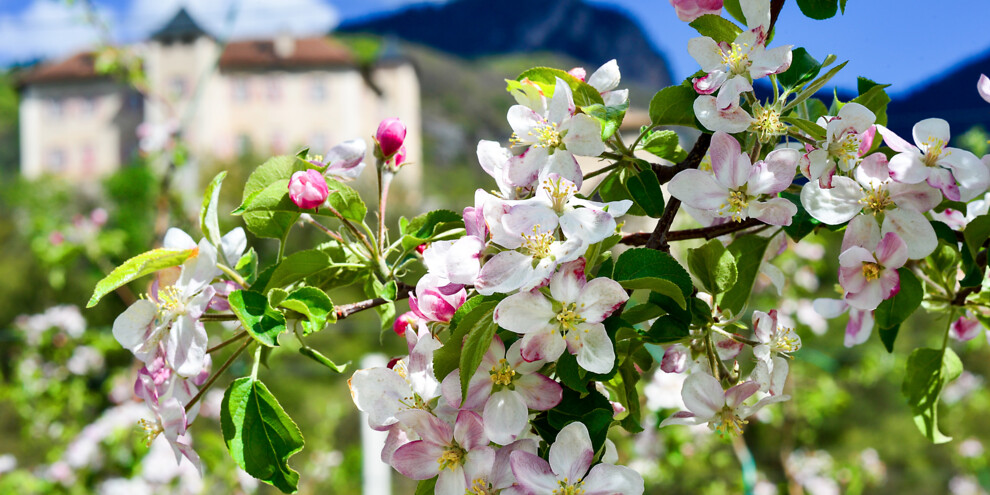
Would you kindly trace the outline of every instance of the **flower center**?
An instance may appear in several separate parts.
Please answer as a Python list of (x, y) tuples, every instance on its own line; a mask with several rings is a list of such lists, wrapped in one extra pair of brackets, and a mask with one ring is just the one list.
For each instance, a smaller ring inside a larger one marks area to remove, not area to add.
[(535, 224), (532, 229), (532, 234), (522, 234), (524, 241), (523, 247), (535, 258), (540, 259), (550, 257), (552, 244), (555, 240), (552, 232), (542, 232), (540, 224)]
[(828, 145), (828, 153), (842, 164), (845, 171), (851, 168), (851, 164), (859, 158), (859, 152), (861, 141), (858, 135), (854, 132), (846, 132), (840, 137)]
[(938, 161), (942, 158), (951, 155), (950, 151), (945, 150), (946, 142), (938, 138), (929, 137), (921, 143), (926, 150), (923, 160), (924, 164), (929, 167), (934, 167), (938, 165)]
[(793, 352), (800, 349), (800, 340), (795, 334), (793, 328), (779, 327), (773, 339), (772, 346), (777, 352)]
[(548, 179), (544, 180), (546, 191), (552, 203), (552, 207), (558, 215), (562, 213), (567, 200), (577, 192), (575, 185), (558, 176), (557, 180)]
[(863, 262), (862, 272), (867, 281), (873, 281), (878, 279), (880, 275), (881, 267), (879, 264), (871, 262)]
[(564, 480), (558, 480), (559, 488), (554, 489), (552, 493), (556, 495), (580, 495), (585, 493), (583, 486), (585, 482), (579, 481), (574, 484), (570, 484), (568, 479), (564, 477)]
[(862, 204), (875, 215), (891, 207), (893, 203), (888, 191), (884, 189), (883, 184), (880, 184), (876, 186), (870, 185), (870, 189), (866, 196), (859, 201)]
[(738, 417), (733, 409), (725, 406), (716, 416), (712, 424), (714, 428), (720, 435), (724, 436), (728, 435), (733, 436), (738, 435), (742, 433), (742, 426), (749, 422)]
[(493, 366), (490, 372), (490, 377), (494, 385), (506, 386), (511, 384), (517, 373), (509, 364), (506, 359), (501, 359), (497, 365)]
[(748, 69), (749, 61), (748, 55), (751, 50), (747, 43), (740, 44), (732, 43), (727, 51), (723, 49), (722, 56), (723, 63), (730, 69), (731, 74), (742, 74)]
[(492, 484), (481, 478), (477, 478), (472, 481), (471, 485), (467, 488), (466, 495), (494, 495), (496, 492)]
[(535, 129), (535, 136), (537, 139), (535, 146), (552, 150), (561, 146), (562, 140), (562, 136), (558, 129), (558, 124), (551, 122), (545, 121), (540, 126)]
[(158, 435), (163, 432), (163, 429), (160, 424), (161, 423), (149, 421), (145, 419), (140, 419), (138, 422), (138, 426), (145, 432), (144, 437), (145, 444), (150, 447), (151, 444)]
[(586, 321), (577, 311), (577, 303), (570, 303), (562, 308), (555, 318), (560, 328), (562, 329), (562, 333), (566, 333), (577, 329), (577, 326)]
[(755, 103), (753, 107), (754, 116), (754, 120), (749, 129), (756, 134), (761, 142), (766, 143), (774, 142), (778, 138), (787, 132), (787, 127), (780, 120), (780, 113), (775, 107), (771, 106), (765, 107)]
[(466, 454), (465, 450), (456, 445), (452, 445), (446, 450), (443, 453), (437, 460), (441, 471), (448, 468), (452, 470), (461, 465), (462, 465)]
[(176, 315), (185, 313), (185, 305), (181, 298), (181, 293), (176, 287), (171, 285), (164, 288), (160, 289), (157, 295), (159, 312), (163, 314), (169, 314)]
[(745, 192), (740, 190), (730, 190), (729, 193), (728, 202), (721, 205), (719, 215), (725, 214), (721, 209), (727, 209), (734, 221), (741, 221), (747, 217), (749, 195)]

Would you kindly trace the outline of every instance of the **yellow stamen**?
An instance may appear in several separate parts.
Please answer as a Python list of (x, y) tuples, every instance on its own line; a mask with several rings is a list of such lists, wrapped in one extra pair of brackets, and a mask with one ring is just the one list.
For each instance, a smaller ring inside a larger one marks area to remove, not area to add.
[[(564, 306), (555, 318), (563, 334), (577, 329), (578, 326), (586, 321), (577, 311), (577, 303), (571, 303), (568, 305)], [(575, 340), (579, 337), (575, 336)]]
[(889, 192), (885, 189), (883, 183), (876, 186), (870, 185), (870, 189), (866, 196), (859, 201), (862, 204), (875, 215), (889, 208), (894, 204), (890, 196)]
[(559, 214), (562, 213), (567, 200), (578, 191), (572, 183), (564, 183), (565, 179), (559, 177), (555, 180), (545, 179), (543, 183), (550, 200), (551, 200), (554, 211)]
[(145, 444), (150, 447), (151, 444), (158, 435), (163, 432), (163, 429), (159, 423), (150, 421), (141, 418), (138, 422), (138, 426), (145, 432), (144, 437)]
[(951, 151), (946, 150), (945, 147), (947, 143), (941, 139), (929, 137), (921, 143), (922, 147), (926, 150), (923, 160), (924, 164), (929, 167), (933, 167), (937, 166), (939, 160), (950, 155)]
[(749, 422), (738, 417), (732, 409), (726, 406), (717, 415), (711, 424), (714, 430), (723, 436), (735, 436), (742, 434), (742, 426)]
[(535, 224), (532, 229), (532, 234), (522, 234), (524, 241), (523, 246), (534, 258), (541, 259), (551, 256), (551, 248), (555, 239), (552, 232), (542, 232), (540, 224)]
[(873, 281), (878, 279), (880, 275), (881, 268), (879, 264), (870, 262), (863, 263), (862, 272), (867, 281)]
[(750, 127), (750, 131), (756, 133), (760, 141), (764, 143), (772, 143), (787, 132), (787, 128), (785, 124), (780, 121), (780, 112), (775, 106), (763, 106), (758, 104), (754, 104), (753, 109), (754, 120)]
[(493, 366), (490, 372), (490, 377), (493, 383), (494, 384), (504, 386), (510, 385), (517, 375), (516, 371), (510, 366), (506, 359), (501, 359), (497, 365)]
[(721, 53), (723, 64), (729, 68), (731, 73), (735, 75), (742, 74), (748, 70), (749, 62), (749, 57), (750, 48), (748, 44), (744, 43), (741, 45), (736, 43), (732, 43), (729, 50)]
[(440, 464), (440, 470), (447, 469), (453, 470), (457, 467), (463, 464), (466, 453), (463, 449), (455, 445), (444, 451), (442, 455), (437, 460), (438, 464)]

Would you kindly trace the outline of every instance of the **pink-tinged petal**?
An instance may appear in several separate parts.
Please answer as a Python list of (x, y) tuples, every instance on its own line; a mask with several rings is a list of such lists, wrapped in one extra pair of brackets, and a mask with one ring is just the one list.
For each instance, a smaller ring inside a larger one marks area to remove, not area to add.
[(698, 372), (689, 375), (683, 384), (681, 394), (686, 408), (692, 413), (697, 416), (700, 421), (706, 422), (715, 416), (725, 404), (725, 393), (717, 379), (704, 372)]
[(724, 361), (735, 359), (742, 350), (744, 346), (744, 344), (724, 335), (718, 334), (712, 338), (715, 342), (716, 352), (719, 358)]
[(951, 324), (949, 336), (961, 342), (969, 341), (977, 336), (981, 327), (979, 321), (972, 318), (967, 318), (966, 316), (962, 316)]
[(571, 150), (558, 150), (548, 157), (546, 163), (540, 173), (538, 179), (542, 179), (546, 177), (550, 174), (556, 174), (574, 183), (577, 188), (581, 188), (583, 177), (580, 166)]
[(564, 303), (568, 303), (575, 302), (578, 298), (579, 294), (586, 284), (585, 263), (584, 257), (579, 259), (560, 265), (551, 279), (550, 285), (551, 297), (557, 301)]
[(880, 241), (881, 237), (880, 227), (876, 219), (873, 215), (856, 215), (848, 224), (844, 233), (840, 252), (844, 252), (851, 247), (857, 246), (871, 252)]
[[(768, 30), (771, 19), (770, 10), (770, 2), (767, 0), (747, 0), (739, 3), (749, 31), (756, 32)], [(740, 36), (747, 33), (745, 30)]]
[(703, 71), (710, 73), (724, 66), (722, 49), (718, 45), (712, 38), (706, 37), (697, 37), (689, 40), (687, 48), (688, 53), (698, 62)]
[(191, 236), (180, 229), (172, 227), (168, 229), (163, 240), (163, 247), (169, 249), (177, 249), (181, 250), (194, 249), (197, 245), (196, 241), (193, 240)]
[(394, 426), (388, 429), (388, 433), (381, 454), (381, 458), (382, 462), (391, 465), (394, 452), (400, 447), (410, 442), (408, 432), (400, 426)]
[(510, 150), (501, 146), (501, 144), (495, 141), (481, 140), (477, 146), (476, 153), (479, 163), (485, 172), (494, 177), (503, 169), (508, 161), (512, 158), (512, 154)]
[(793, 216), (797, 214), (797, 206), (786, 198), (775, 197), (765, 201), (754, 201), (750, 203), (748, 215), (770, 225), (787, 226), (792, 223)]
[(858, 135), (864, 132), (875, 124), (876, 117), (873, 112), (863, 105), (854, 102), (850, 102), (842, 106), (838, 114), (839, 119), (834, 120), (841, 122), (841, 128), (847, 132), (853, 132)]
[(432, 444), (444, 446), (450, 444), (454, 434), (454, 430), (452, 426), (428, 412), (418, 409), (410, 409), (396, 413), (397, 418), (402, 425), (414, 431), (425, 442)]
[(877, 261), (883, 266), (888, 269), (895, 269), (904, 265), (908, 258), (907, 246), (900, 236), (893, 232), (887, 232), (878, 244), (875, 251)]
[(493, 394), (484, 407), (484, 431), (493, 443), (505, 445), (515, 441), (528, 425), (528, 408), (518, 393), (509, 389), (504, 389)]
[(668, 347), (664, 353), (660, 365), (661, 372), (670, 373), (682, 373), (687, 369), (688, 353), (688, 349), (684, 346), (680, 344), (675, 344)]
[(550, 448), (548, 458), (551, 469), (557, 475), (558, 479), (566, 479), (576, 482), (584, 477), (592, 463), (594, 456), (590, 436), (586, 426), (580, 422), (572, 422), (561, 429)]
[(990, 103), (990, 79), (985, 74), (981, 74), (979, 79), (977, 83), (977, 88), (978, 92), (983, 99), (989, 103)]
[(841, 176), (832, 177), (832, 189), (823, 189), (813, 182), (809, 182), (803, 186), (801, 193), (801, 202), (808, 213), (821, 222), (833, 225), (841, 224), (850, 220), (857, 214), (861, 212), (863, 205), (859, 202), (864, 196), (863, 190), (857, 182), (847, 177)]
[(618, 282), (604, 277), (599, 277), (588, 282), (581, 290), (575, 301), (577, 305), (577, 313), (589, 323), (599, 323), (609, 316), (628, 300), (629, 296)]
[(886, 157), (881, 153), (873, 153), (862, 160), (854, 172), (854, 176), (858, 182), (866, 187), (872, 186), (876, 186), (890, 182), (890, 173)]
[(409, 384), (393, 370), (385, 368), (371, 368), (356, 371), (348, 383), (353, 401), (358, 409), (369, 414), (368, 422), (370, 427), (377, 430), (384, 430), (397, 422), (395, 414), (404, 407), (399, 402), (412, 394)]
[(850, 308), (850, 316), (845, 330), (844, 343), (845, 347), (852, 347), (864, 343), (871, 335), (874, 324), (874, 319), (872, 311), (864, 311), (854, 308)]
[[(493, 473), (495, 470), (494, 466), (497, 456), (496, 450), (488, 446), (468, 451), (463, 467), (463, 469), (466, 480), (471, 481), (478, 479), (486, 480), (493, 483)], [(507, 470), (508, 468), (507, 455), (505, 462)], [(463, 491), (457, 495), (465, 495)]]
[(705, 210), (715, 210), (727, 204), (729, 192), (727, 188), (721, 184), (710, 174), (696, 169), (691, 169), (682, 171), (675, 175), (668, 186), (668, 190), (672, 196), (690, 206)]
[(496, 307), (494, 311), (494, 321), (503, 328), (518, 333), (527, 333), (539, 331), (546, 329), (548, 324), (556, 315), (552, 308), (552, 304), (540, 291), (528, 291), (514, 294), (502, 300)]
[(926, 142), (932, 142), (935, 140), (940, 140), (944, 144), (949, 142), (950, 138), (950, 128), (948, 122), (942, 119), (936, 118), (929, 118), (918, 122), (914, 126), (912, 130), (914, 141), (923, 152), (927, 150)]
[(611, 213), (600, 210), (589, 208), (577, 208), (566, 212), (559, 218), (559, 226), (567, 239), (577, 238), (588, 244), (597, 243), (614, 234), (617, 225)]
[(857, 266), (847, 267), (839, 267), (838, 275), (840, 286), (847, 292), (858, 292), (864, 289), (867, 283), (866, 279), (862, 272), (862, 265)]
[(907, 184), (913, 184), (922, 182), (928, 179), (930, 171), (925, 165), (920, 154), (915, 151), (907, 151), (899, 153), (890, 159), (888, 165), (890, 176), (895, 181)]
[(556, 361), (565, 350), (566, 344), (563, 338), (548, 326), (544, 330), (525, 334), (522, 339), (521, 354), (524, 360), (531, 361)]
[(918, 148), (904, 140), (892, 131), (881, 125), (877, 125), (876, 128), (883, 138), (885, 144), (898, 153), (912, 152), (916, 154), (920, 154)]
[(860, 146), (858, 152), (859, 156), (864, 156), (871, 149), (876, 138), (877, 131), (876, 126), (872, 125), (870, 127), (859, 135), (860, 141)]
[(657, 428), (662, 428), (669, 425), (697, 425), (707, 423), (710, 417), (701, 418), (688, 411), (679, 411), (664, 419)]
[(179, 452), (196, 468), (200, 475), (200, 477), (203, 477), (204, 469), (199, 456), (191, 446), (181, 442), (175, 442), (171, 444), (174, 450)]
[(534, 184), (537, 180), (542, 169), (544, 169), (550, 160), (550, 156), (545, 148), (539, 147), (531, 147), (519, 156), (511, 158), (503, 172), (506, 182), (513, 186), (526, 188)]
[(921, 213), (907, 208), (898, 208), (886, 211), (880, 234), (885, 235), (890, 232), (896, 233), (907, 245), (909, 259), (920, 259), (926, 257), (934, 251), (938, 243), (937, 237), (931, 224)]
[(764, 344), (770, 342), (771, 336), (776, 330), (777, 325), (776, 310), (771, 310), (770, 314), (757, 310), (753, 312), (752, 323), (755, 337), (760, 342)]
[(602, 133), (601, 124), (595, 119), (583, 113), (572, 116), (561, 128), (561, 132), (566, 131), (563, 141), (569, 151), (575, 155), (582, 156), (596, 157), (605, 151), (605, 146), (601, 138)]
[(548, 112), (547, 117), (550, 122), (560, 123), (573, 114), (575, 110), (575, 105), (573, 99), (572, 92), (568, 84), (560, 78), (556, 78), (554, 93), (548, 105)]
[(716, 109), (723, 111), (727, 111), (733, 108), (738, 108), (740, 95), (745, 92), (752, 92), (753, 88), (749, 81), (744, 76), (738, 75), (731, 78), (724, 84), (716, 98)]
[(771, 395), (760, 400), (752, 406), (740, 406), (737, 410), (737, 414), (740, 419), (744, 419), (754, 414), (766, 406), (776, 403), (790, 400), (790, 395)]
[(584, 495), (611, 495), (615, 494), (628, 495), (640, 495), (644, 493), (644, 481), (641, 475), (628, 467), (605, 464), (597, 464), (583, 481)]
[(813, 301), (813, 308), (818, 314), (825, 318), (834, 318), (839, 316), (848, 309), (848, 304), (841, 300), (822, 298), (818, 298)]
[(474, 374), (468, 384), (468, 393), (465, 401), (461, 403), (462, 390), (460, 384), (460, 369), (455, 370), (446, 376), (441, 384), (441, 392), (448, 404), (455, 408), (470, 410), (480, 410), (491, 395), (492, 387), (492, 382), (487, 371), (491, 368), (482, 366)]
[(464, 495), (467, 490), (467, 482), (464, 471), (463, 466), (456, 466), (451, 469), (447, 469), (440, 471), (435, 490), (435, 495)]
[[(724, 109), (718, 109), (716, 102), (716, 98), (708, 95), (701, 95), (694, 102), (693, 109), (696, 116), (705, 128), (714, 131), (721, 131), (731, 133), (743, 132), (748, 129), (754, 119), (743, 109), (736, 104)], [(728, 83), (722, 87), (720, 93), (724, 92)]]
[(541, 116), (531, 109), (521, 105), (512, 105), (507, 113), (507, 119), (510, 126), (517, 137), (525, 143), (531, 143), (535, 142), (536, 129), (544, 124), (545, 120)]
[(766, 50), (767, 49), (758, 49), (754, 50), (751, 64), (749, 68), (751, 77), (755, 80), (766, 76), (770, 74), (778, 74), (785, 71), (790, 67), (792, 60), (792, 53), (791, 49), (792, 45), (785, 45)]
[(749, 173), (749, 163), (739, 164), (741, 149), (737, 140), (725, 132), (715, 132), (712, 137), (709, 152), (713, 172), (720, 185), (728, 189), (735, 189), (745, 183)]
[(480, 257), (486, 243), (480, 238), (472, 236), (466, 236), (453, 242), (448, 252), (450, 257), (445, 260), (448, 279), (455, 284), (473, 285), (476, 280), (481, 268)]
[(947, 199), (958, 202), (961, 198), (960, 190), (954, 177), (950, 170), (939, 168), (934, 168), (929, 170), (929, 174), (927, 178), (927, 184), (932, 187), (940, 190)]
[(440, 473), (440, 464), (436, 461), (443, 455), (445, 448), (442, 446), (418, 440), (406, 444), (396, 449), (392, 456), (392, 466), (406, 477), (416, 480), (424, 480), (432, 478)]
[(801, 157), (801, 153), (794, 149), (782, 149), (773, 151), (767, 155), (766, 160), (758, 162), (752, 167), (747, 183), (747, 192), (754, 197), (761, 194), (769, 194), (774, 195), (786, 189), (793, 181), (797, 164)]
[(725, 402), (728, 407), (735, 410), (738, 407), (747, 399), (759, 390), (759, 384), (753, 381), (746, 381), (732, 387), (725, 392)]
[(899, 273), (893, 269), (883, 269), (880, 274), (879, 281), (881, 289), (880, 290), (881, 295), (884, 300), (891, 298), (899, 292), (900, 288), (900, 284)]
[(192, 377), (198, 375), (203, 368), (208, 342), (205, 328), (201, 322), (194, 320), (187, 315), (182, 315), (174, 321), (168, 333), (168, 340), (166, 346), (166, 357), (171, 366), (175, 369), (176, 373), (184, 377)]
[(696, 92), (701, 95), (711, 95), (721, 87), (727, 79), (728, 75), (727, 73), (721, 70), (713, 70), (705, 76), (699, 78), (695, 78), (691, 81)]
[(533, 361), (527, 361), (523, 359), (521, 354), (522, 344), (521, 340), (516, 340), (505, 353), (505, 358), (510, 366), (518, 373), (523, 374), (527, 374), (534, 373), (541, 369), (545, 362), (539, 360)]
[[(534, 439), (524, 439), (513, 442), (501, 448), (496, 451), (494, 463), (491, 469), (491, 473), (488, 478), (495, 489), (503, 489), (512, 486), (516, 481), (511, 469), (510, 462), (511, 454), (516, 451), (525, 452), (533, 455), (537, 455), (538, 445)], [(508, 495), (504, 490), (502, 493)]]
[(538, 373), (524, 374), (514, 382), (515, 392), (519, 394), (529, 409), (538, 410), (550, 410), (562, 401), (562, 388), (560, 384)]
[(946, 148), (945, 153), (938, 162), (940, 166), (949, 168), (959, 187), (961, 201), (968, 201), (984, 194), (990, 186), (990, 173), (984, 163), (971, 152), (956, 148)]
[(481, 416), (474, 412), (470, 411), (460, 411), (457, 416), (454, 426), (453, 435), (454, 440), (462, 447), (469, 450), (489, 445), (489, 440), (485, 432), (485, 428)]
[(575, 334), (580, 337), (580, 347), (576, 352), (578, 365), (582, 368), (594, 373), (604, 374), (610, 372), (615, 364), (615, 353), (613, 345), (607, 334), (603, 325), (599, 323), (595, 324), (589, 324), (585, 323), (567, 335), (569, 343)]
[(938, 189), (930, 186), (925, 182), (914, 184), (905, 184), (894, 182), (887, 184), (889, 194), (891, 199), (898, 207), (905, 208), (909, 208), (919, 212), (924, 213), (936, 207), (942, 200), (942, 195)]
[(880, 281), (872, 281), (865, 284), (860, 291), (854, 293), (850, 292), (845, 295), (845, 300), (852, 307), (866, 311), (871, 311), (876, 309), (879, 304), (883, 301), (884, 296), (882, 287)]
[(140, 299), (130, 306), (115, 319), (112, 330), (113, 336), (126, 349), (133, 351), (144, 344), (147, 339), (149, 333), (153, 330), (152, 326), (157, 314), (157, 305), (146, 299)]
[(529, 495), (544, 495), (549, 494), (559, 487), (556, 476), (552, 471), (549, 463), (536, 455), (526, 452), (517, 450), (510, 454), (510, 463), (511, 469), (522, 491)]
[(482, 267), (474, 287), (481, 295), (490, 295), (496, 293), (507, 293), (517, 289), (528, 281), (532, 271), (532, 258), (516, 251), (504, 251), (491, 257)]

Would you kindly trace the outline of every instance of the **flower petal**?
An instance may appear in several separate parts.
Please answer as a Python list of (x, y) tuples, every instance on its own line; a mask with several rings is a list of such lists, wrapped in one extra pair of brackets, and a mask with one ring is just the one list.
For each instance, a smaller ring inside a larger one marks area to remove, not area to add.
[(571, 303), (577, 301), (579, 295), (586, 284), (585, 263), (584, 257), (579, 259), (566, 263), (560, 265), (557, 270), (551, 278), (550, 285), (551, 297), (555, 300), (562, 303)]
[(616, 60), (612, 59), (601, 66), (588, 78), (587, 83), (602, 93), (610, 91), (619, 86), (621, 75)]
[(802, 155), (795, 149), (779, 149), (769, 153), (764, 161), (757, 162), (752, 168), (749, 176), (746, 182), (748, 194), (755, 196), (762, 194), (776, 194), (787, 188), (793, 181), (797, 164)]
[(891, 269), (895, 269), (904, 265), (908, 258), (907, 246), (903, 240), (894, 232), (887, 232), (878, 244), (875, 251), (877, 261), (886, 268)]
[(567, 131), (563, 139), (568, 151), (576, 155), (594, 157), (599, 155), (606, 150), (601, 137), (602, 133), (601, 124), (597, 120), (586, 114), (582, 113), (573, 116), (561, 127), (561, 131)]
[(885, 235), (890, 232), (896, 232), (907, 246), (909, 259), (921, 259), (932, 253), (938, 245), (938, 240), (931, 224), (921, 213), (907, 208), (897, 208), (886, 212), (884, 221), (881, 227), (881, 234)]
[(628, 495), (640, 495), (644, 493), (644, 481), (641, 475), (628, 467), (602, 463), (595, 466), (584, 480), (584, 495), (611, 495), (615, 494)]
[(613, 345), (607, 334), (603, 324), (590, 324), (586, 323), (577, 329), (568, 333), (568, 340), (576, 340), (580, 336), (580, 346), (577, 352), (577, 362), (580, 367), (591, 372), (602, 374), (609, 373), (615, 365), (615, 353)]
[(528, 333), (543, 330), (556, 315), (549, 300), (539, 291), (527, 291), (514, 294), (502, 300), (496, 307), (494, 311), (494, 321), (503, 328), (518, 333)]
[(844, 343), (845, 347), (852, 347), (863, 343), (870, 337), (874, 323), (874, 319), (872, 311), (865, 311), (854, 308), (850, 308), (850, 317), (845, 330)]
[(391, 459), (392, 466), (406, 477), (416, 480), (424, 480), (432, 478), (439, 474), (440, 465), (437, 461), (444, 452), (444, 447), (419, 440), (402, 445), (394, 452)]
[(498, 445), (506, 445), (516, 440), (529, 424), (527, 406), (517, 392), (507, 389), (493, 393), (484, 408), (484, 430), (490, 440)]
[(552, 471), (549, 463), (541, 458), (528, 452), (518, 450), (510, 453), (510, 463), (511, 469), (521, 489), (527, 494), (534, 495), (543, 495), (551, 493), (558, 488), (557, 477)]
[(791, 224), (793, 216), (797, 214), (797, 206), (789, 200), (781, 197), (777, 197), (764, 201), (754, 201), (750, 203), (748, 215), (770, 225), (787, 226)]
[(553, 380), (543, 375), (536, 373), (532, 373), (523, 375), (514, 382), (515, 392), (519, 394), (529, 409), (540, 410), (548, 410), (559, 404), (562, 399), (562, 388), (560, 384)]
[(915, 142), (922, 151), (927, 151), (926, 142), (930, 143), (936, 140), (940, 140), (943, 146), (950, 141), (950, 128), (948, 122), (939, 118), (929, 118), (918, 122), (913, 126), (912, 133)]
[(709, 73), (724, 66), (723, 57), (723, 52), (717, 43), (711, 37), (697, 37), (689, 40), (687, 47), (688, 52), (699, 64), (702, 70)]
[(804, 185), (801, 192), (801, 202), (808, 213), (821, 222), (833, 225), (841, 224), (850, 220), (858, 213), (862, 211), (862, 205), (860, 201), (864, 196), (863, 190), (857, 182), (847, 177), (841, 176), (832, 177), (832, 189), (821, 189), (815, 182), (810, 182)]
[(548, 458), (550, 466), (559, 479), (566, 479), (576, 482), (584, 477), (592, 463), (594, 456), (590, 436), (586, 426), (579, 421), (575, 421), (562, 428), (550, 448)]
[(589, 323), (599, 323), (609, 316), (624, 303), (628, 300), (629, 296), (618, 282), (604, 277), (599, 277), (590, 281), (582, 288), (576, 301), (578, 314)]
[(471, 450), (489, 445), (489, 440), (485, 432), (485, 427), (481, 416), (474, 412), (470, 411), (460, 411), (457, 416), (454, 426), (453, 433), (454, 440), (462, 447), (467, 450)]
[(699, 421), (708, 422), (725, 404), (725, 393), (717, 379), (704, 372), (699, 372), (690, 374), (684, 381), (681, 392), (682, 398), (687, 409), (698, 417)]

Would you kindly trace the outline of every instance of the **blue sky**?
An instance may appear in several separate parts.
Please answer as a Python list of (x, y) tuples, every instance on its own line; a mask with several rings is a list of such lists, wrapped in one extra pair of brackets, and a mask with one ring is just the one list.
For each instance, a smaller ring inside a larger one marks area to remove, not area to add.
[[(841, 87), (853, 87), (858, 75), (894, 85), (890, 90), (894, 93), (904, 92), (968, 59), (990, 51), (990, 30), (986, 26), (990, 13), (990, 0), (849, 0), (846, 14), (826, 21), (809, 20), (801, 14), (794, 1), (787, 2), (778, 24), (775, 44), (786, 43), (805, 47), (820, 60), (829, 52), (851, 62), (835, 82)], [(118, 40), (130, 41), (140, 39), (167, 19), (179, 5), (186, 4), (209, 30), (242, 38), (271, 35), (281, 31), (309, 34), (325, 32), (343, 20), (390, 11), (413, 2), (404, 0), (94, 0)], [(0, 64), (38, 57), (56, 57), (84, 48), (97, 38), (97, 33), (84, 23), (78, 7), (72, 8), (57, 0), (0, 0)], [(696, 35), (690, 27), (678, 20), (665, 0), (593, 0), (627, 11), (641, 23), (653, 41), (669, 57), (675, 77), (681, 78), (697, 70), (697, 65), (685, 51), (687, 40)], [(231, 2), (239, 2), (237, 22), (232, 26), (225, 21)], [(962, 81), (961, 86), (970, 86), (970, 81)]]

